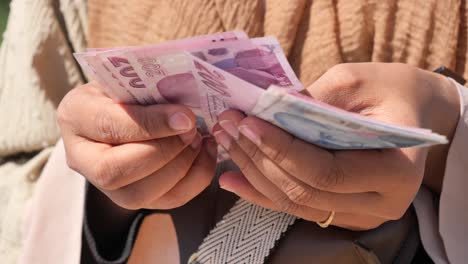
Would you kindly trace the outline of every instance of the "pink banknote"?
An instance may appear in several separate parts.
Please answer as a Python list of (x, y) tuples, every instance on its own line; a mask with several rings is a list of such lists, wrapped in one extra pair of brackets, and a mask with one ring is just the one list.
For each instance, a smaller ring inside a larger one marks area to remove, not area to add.
[(385, 123), (339, 109), (299, 94), (303, 87), (287, 60), (277, 40), (270, 37), (248, 39), (244, 32), (223, 32), (154, 45), (103, 49), (90, 49), (86, 52), (74, 54), (77, 60), (86, 74), (100, 83), (113, 99), (120, 102), (132, 104), (182, 104), (191, 108), (198, 117), (197, 125), (208, 133), (216, 123), (219, 114), (229, 108), (234, 108), (263, 119), (274, 124), (301, 139), (328, 149), (369, 149), (423, 146), (446, 143), (446, 138), (424, 129), (404, 127)]
[(156, 102), (141, 79), (135, 72), (133, 66), (129, 64), (128, 60), (124, 54), (129, 51), (134, 50), (154, 50), (160, 52), (172, 52), (198, 48), (215, 43), (225, 43), (236, 40), (248, 38), (244, 31), (232, 31), (199, 36), (164, 43), (157, 45), (150, 45), (139, 47), (125, 47), (107, 48), (89, 49), (85, 52), (81, 53), (75, 53), (74, 55), (86, 74), (91, 78), (99, 82), (104, 86), (109, 87), (113, 87), (109, 95), (116, 100), (125, 103), (151, 104)]

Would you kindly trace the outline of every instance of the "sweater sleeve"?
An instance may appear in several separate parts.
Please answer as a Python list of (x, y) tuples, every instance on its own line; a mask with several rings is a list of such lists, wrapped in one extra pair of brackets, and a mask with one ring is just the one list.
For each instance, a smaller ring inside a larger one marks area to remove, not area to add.
[(84, 31), (80, 31), (82, 21), (78, 19), (71, 20), (79, 15), (78, 10), (84, 9), (84, 0), (76, 0), (72, 7), (71, 0), (52, 1), (40, 0), (12, 0), (10, 6), (10, 12), (6, 29), (0, 51), (0, 122), (2, 129), (0, 136), (0, 157), (5, 157), (19, 153), (39, 151), (46, 147), (55, 145), (60, 135), (56, 124), (55, 110), (64, 95), (71, 89), (83, 82), (83, 77), (72, 55), (73, 47), (84, 48)]
[[(468, 89), (454, 81), (456, 84), (460, 97), (460, 118), (448, 153), (442, 191), (438, 202), (430, 191), (422, 186), (414, 201), (414, 204), (418, 218), (421, 239), (425, 249), (435, 263), (464, 263), (468, 257), (468, 252), (466, 248), (468, 241), (468, 204), (467, 194), (468, 181)], [(440, 209), (437, 214), (437, 207)]]
[(448, 154), (442, 190), (439, 205), (439, 232), (443, 242), (449, 263), (460, 263), (465, 262), (468, 258), (467, 243), (468, 245), (468, 197), (467, 193), (468, 185), (468, 89), (456, 83), (458, 88), (461, 100), (461, 110), (460, 119)]

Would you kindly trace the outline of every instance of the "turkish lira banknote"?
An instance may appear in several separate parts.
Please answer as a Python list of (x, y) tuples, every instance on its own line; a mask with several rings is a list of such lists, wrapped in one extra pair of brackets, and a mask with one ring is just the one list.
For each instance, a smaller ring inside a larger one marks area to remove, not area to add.
[(277, 40), (273, 37), (255, 38), (248, 38), (244, 32), (237, 31), (212, 34), (154, 45), (101, 49), (91, 49), (74, 55), (88, 77), (94, 79), (101, 84), (109, 95), (118, 102), (133, 104), (182, 104), (191, 108), (198, 117), (197, 125), (208, 134), (217, 122), (218, 115), (226, 109), (233, 108), (258, 117), (267, 121), (306, 141), (328, 149), (374, 149), (425, 146), (447, 143), (447, 139), (429, 130), (404, 127), (386, 123), (329, 106), (299, 94), (303, 87), (287, 60)]

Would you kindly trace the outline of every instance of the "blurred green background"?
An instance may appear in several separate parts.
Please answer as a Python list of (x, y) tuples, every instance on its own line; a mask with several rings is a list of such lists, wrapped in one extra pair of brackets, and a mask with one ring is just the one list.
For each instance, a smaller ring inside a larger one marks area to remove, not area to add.
[(9, 10), (9, 6), (10, 0), (0, 0), (0, 33), (1, 31), (0, 38), (0, 43), (3, 39), (3, 32), (4, 32), (8, 17)]

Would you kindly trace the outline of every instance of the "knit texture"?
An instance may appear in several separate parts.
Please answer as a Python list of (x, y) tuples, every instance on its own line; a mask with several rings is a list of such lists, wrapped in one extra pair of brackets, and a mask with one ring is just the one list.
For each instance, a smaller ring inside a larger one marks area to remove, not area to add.
[(303, 83), (309, 85), (328, 69), (337, 63), (370, 61), (381, 62), (403, 62), (429, 70), (433, 70), (442, 65), (447, 66), (468, 77), (467, 58), (467, 5), (466, 0), (382, 0), (293, 0), (289, 1), (277, 0), (168, 0), (89, 0), (89, 47), (102, 47), (136, 45), (155, 43), (201, 34), (238, 29), (245, 30), (250, 37), (269, 35), (277, 37), (288, 56), (291, 64)]
[(83, 0), (12, 0), (10, 6), (10, 12), (6, 29), (0, 51), (0, 244), (0, 263), (16, 263), (22, 244), (22, 221), (25, 210), (35, 188), (36, 182), (52, 150), (60, 135), (55, 119), (56, 107), (67, 91), (83, 82), (80, 71), (72, 56), (73, 50), (82, 50), (86, 45), (86, 6)]
[[(83, 34), (79, 28), (82, 21), (79, 17), (76, 4), (73, 9), (72, 6), (79, 1), (65, 0), (56, 1), (44, 0), (15, 0), (11, 2), (11, 10), (6, 31), (0, 51), (0, 122), (1, 126), (0, 141), (0, 157), (23, 152), (34, 152), (55, 144), (60, 136), (55, 120), (55, 111), (63, 96), (72, 88), (83, 82), (80, 71), (72, 55), (73, 51), (69, 45), (69, 38), (73, 39), (72, 44), (78, 48), (83, 48), (85, 44)], [(71, 25), (70, 30), (66, 29), (65, 24)], [(60, 8), (66, 13), (61, 13)]]

